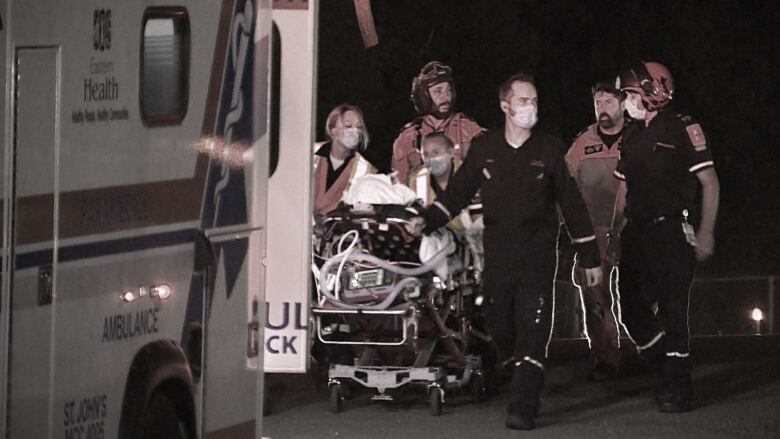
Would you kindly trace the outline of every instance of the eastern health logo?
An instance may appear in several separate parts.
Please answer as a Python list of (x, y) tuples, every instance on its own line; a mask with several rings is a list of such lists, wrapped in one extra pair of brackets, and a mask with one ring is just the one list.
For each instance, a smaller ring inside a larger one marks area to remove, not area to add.
[(110, 50), (111, 46), (111, 9), (96, 9), (93, 13), (93, 48), (97, 51), (103, 51)]

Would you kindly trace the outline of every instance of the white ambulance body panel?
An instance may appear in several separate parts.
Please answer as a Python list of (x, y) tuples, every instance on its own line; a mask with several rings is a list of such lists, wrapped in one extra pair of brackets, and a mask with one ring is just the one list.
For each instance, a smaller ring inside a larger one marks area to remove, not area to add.
[(280, 62), (279, 105), (279, 151), (276, 169), (269, 179), (268, 226), (273, 232), (268, 235), (268, 258), (267, 263), (265, 347), (265, 371), (302, 373), (307, 370), (309, 345), (308, 326), (311, 291), (311, 241), (312, 205), (311, 182), (316, 100), (315, 78), (316, 66), (316, 21), (317, 1), (295, 1), (275, 3), (272, 16), (279, 33), (278, 47), (280, 52), (275, 62)]
[(265, 275), (261, 260), (265, 256), (268, 149), (268, 75), (270, 0), (99, 1), (0, 0), (0, 46), (3, 104), (0, 112), (2, 227), (0, 325), (0, 438), (124, 438), (137, 436), (143, 428), (183, 428), (193, 437), (260, 437), (262, 405), (262, 327)]

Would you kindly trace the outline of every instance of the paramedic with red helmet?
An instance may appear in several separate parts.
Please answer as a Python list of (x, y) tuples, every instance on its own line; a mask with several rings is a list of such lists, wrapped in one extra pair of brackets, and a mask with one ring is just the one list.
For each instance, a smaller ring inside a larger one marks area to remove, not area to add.
[(397, 174), (398, 182), (406, 183), (410, 175), (422, 167), (421, 148), (423, 138), (432, 132), (443, 132), (455, 145), (453, 154), (455, 159), (459, 160), (465, 157), (473, 138), (484, 131), (472, 118), (460, 112), (453, 112), (457, 96), (451, 67), (438, 61), (431, 61), (424, 66), (412, 82), (412, 89), (410, 98), (419, 117), (408, 123), (404, 126), (393, 144), (392, 168)]
[(683, 412), (691, 409), (692, 386), (688, 320), (689, 292), (694, 277), (696, 262), (706, 260), (714, 251), (714, 231), (719, 199), (719, 185), (710, 148), (700, 125), (689, 116), (672, 110), (669, 105), (674, 95), (674, 80), (666, 67), (656, 62), (642, 62), (620, 73), (616, 86), (627, 93), (625, 107), (635, 121), (626, 126), (621, 142), (620, 158), (614, 175), (627, 183), (626, 224), (621, 233), (621, 255), (618, 288), (623, 322), (642, 357), (646, 359), (661, 373), (662, 383), (655, 395), (660, 412)]

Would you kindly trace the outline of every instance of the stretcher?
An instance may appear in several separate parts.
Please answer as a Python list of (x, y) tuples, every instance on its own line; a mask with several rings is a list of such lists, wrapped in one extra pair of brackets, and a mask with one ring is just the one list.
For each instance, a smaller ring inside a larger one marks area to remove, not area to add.
[(421, 205), (413, 203), (409, 205), (376, 204), (344, 205), (320, 220), (315, 229), (313, 244), (314, 261), (312, 265), (317, 294), (312, 310), (317, 342), (349, 354), (338, 356), (329, 364), (328, 383), (331, 411), (342, 411), (346, 383), (355, 383), (375, 391), (374, 400), (393, 400), (393, 391), (406, 387), (422, 388), (428, 398), (431, 414), (440, 415), (447, 394), (468, 392), (473, 400), (478, 401), (484, 396), (486, 388), (485, 363), (491, 356), (491, 342), (482, 327), (479, 257), (466, 239), (445, 228), (430, 237), (419, 238), (408, 233), (405, 227), (412, 217), (419, 215)]

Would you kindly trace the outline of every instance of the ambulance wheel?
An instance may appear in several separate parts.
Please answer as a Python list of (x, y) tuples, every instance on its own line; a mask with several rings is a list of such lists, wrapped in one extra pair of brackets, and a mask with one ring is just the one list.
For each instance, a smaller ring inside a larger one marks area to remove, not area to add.
[(334, 413), (338, 413), (342, 410), (343, 406), (343, 398), (339, 384), (332, 384), (329, 386), (330, 402), (330, 410)]
[(433, 416), (440, 416), (442, 412), (442, 396), (443, 390), (436, 387), (432, 387), (429, 392), (429, 404), (430, 414)]
[(185, 420), (181, 417), (173, 400), (165, 393), (161, 392), (157, 392), (150, 398), (143, 421), (142, 439), (189, 439), (188, 429)]
[(483, 399), (483, 394), (484, 380), (482, 374), (475, 373), (471, 376), (469, 385), (470, 387), (470, 395), (473, 403), (480, 403)]

